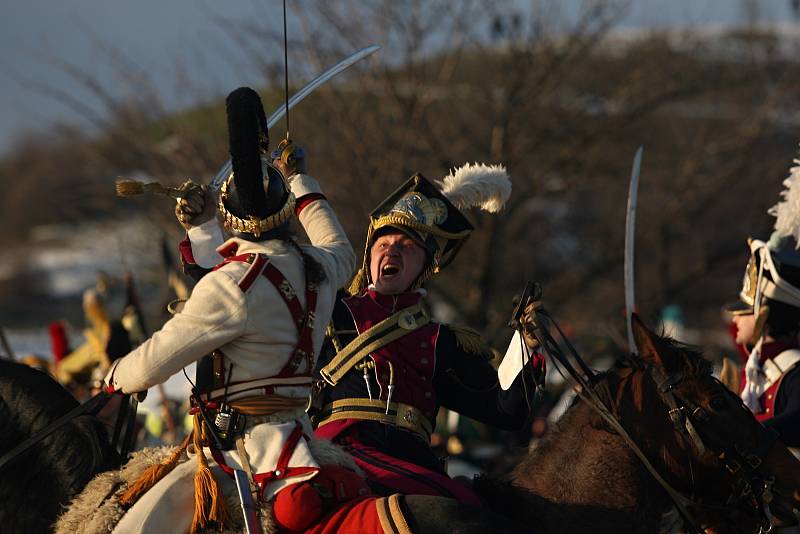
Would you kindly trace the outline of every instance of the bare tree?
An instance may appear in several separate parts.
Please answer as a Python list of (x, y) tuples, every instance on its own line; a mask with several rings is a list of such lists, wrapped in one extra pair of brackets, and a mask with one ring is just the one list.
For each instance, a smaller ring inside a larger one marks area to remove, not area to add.
[[(468, 161), (504, 162), (513, 178), (514, 194), (501, 216), (470, 215), (477, 228), (457, 261), (429, 285), (434, 299), (457, 316), (453, 319), (484, 330), (486, 336), (499, 344), (513, 295), (529, 277), (543, 282), (548, 305), (579, 337), (605, 336), (622, 328), (624, 211), (631, 156), (640, 144), (646, 145), (642, 177), (637, 256), (638, 297), (642, 313), (656, 317), (663, 305), (678, 304), (687, 309), (688, 320), (716, 326), (719, 305), (735, 292), (745, 255), (743, 240), (749, 234), (769, 231), (769, 220), (762, 212), (774, 201), (795, 142), (790, 138), (800, 71), (774, 33), (753, 27), (712, 36), (677, 30), (657, 33), (613, 32), (626, 2), (587, 1), (575, 15), (558, 13), (559, 2), (535, 2), (523, 8), (508, 0), (293, 1), (289, 36), (290, 80), (293, 85), (366, 44), (380, 43), (384, 50), (321, 89), (291, 113), (292, 136), (310, 151), (311, 171), (322, 181), (356, 248), (363, 246), (367, 212), (414, 171), (438, 179), (455, 166)], [(62, 62), (60, 65), (104, 104), (105, 112), (95, 120), (106, 136), (86, 137), (66, 128), (63, 137), (30, 143), (0, 165), (0, 177), (26, 177), (2, 200), (11, 228), (24, 228), (28, 206), (47, 183), (50, 219), (130, 209), (149, 209), (152, 217), (174, 229), (168, 205), (116, 204), (106, 190), (113, 175), (136, 171), (173, 183), (213, 175), (226, 156), (224, 112), (220, 101), (172, 115), (142, 80), (138, 99), (109, 94), (88, 73)], [(264, 76), (261, 93), (268, 109), (282, 102), (282, 34), (246, 20), (219, 17), (220, 26), (238, 29), (227, 33), (231, 50), (240, 50), (242, 59)], [(127, 60), (112, 50), (109, 55), (127, 69)], [(281, 127), (272, 132), (273, 143), (282, 135)], [(53, 94), (72, 103), (72, 94)]]

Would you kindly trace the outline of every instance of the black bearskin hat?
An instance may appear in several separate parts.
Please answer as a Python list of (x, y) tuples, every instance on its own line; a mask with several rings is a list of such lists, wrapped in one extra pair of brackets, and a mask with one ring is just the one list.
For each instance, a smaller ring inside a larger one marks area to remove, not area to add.
[(261, 240), (264, 233), (284, 225), (294, 213), (294, 197), (288, 190), (282, 174), (266, 158), (269, 139), (266, 119), (260, 98), (254, 90), (243, 86), (230, 93), (226, 100), (232, 172), (221, 187), (218, 207), (224, 226), (233, 234), (247, 240)]

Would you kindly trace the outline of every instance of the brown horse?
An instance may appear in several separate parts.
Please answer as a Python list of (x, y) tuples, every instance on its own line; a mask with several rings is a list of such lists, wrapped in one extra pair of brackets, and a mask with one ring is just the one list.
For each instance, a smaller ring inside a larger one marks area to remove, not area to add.
[[(694, 351), (652, 333), (635, 317), (634, 332), (641, 356), (602, 375), (594, 387), (661, 476), (677, 491), (694, 500), (687, 507), (696, 527), (719, 533), (735, 532), (754, 533), (768, 529), (770, 516), (776, 526), (796, 524), (795, 508), (800, 507), (800, 463), (759, 424), (738, 398), (711, 375), (711, 364)], [(577, 402), (511, 473), (507, 481), (480, 479), (477, 484), (484, 498), (496, 512), (533, 526), (536, 533), (593, 532), (597, 533), (658, 532), (663, 518), (673, 505), (669, 497), (624, 440), (587, 402)], [(692, 432), (686, 431), (686, 419), (691, 423)]]
[[(693, 502), (688, 506), (693, 524), (717, 533), (758, 533), (770, 516), (778, 526), (794, 524), (794, 508), (800, 505), (800, 464), (783, 446), (772, 441), (768, 433), (727, 389), (710, 375), (710, 364), (697, 353), (651, 333), (637, 319), (634, 324), (640, 357), (599, 376), (593, 386), (664, 480)], [(400, 502), (413, 532), (571, 532), (659, 532), (663, 516), (672, 508), (671, 500), (621, 436), (588, 403), (576, 402), (549, 435), (537, 444), (505, 480), (479, 479), (476, 484), (489, 508), (475, 509), (441, 497), (407, 496)], [(38, 499), (19, 499), (19, 508), (40, 509), (43, 500), (65, 503), (63, 492), (51, 499), (47, 483), (39, 479)], [(0, 495), (12, 495), (26, 474), (22, 469), (14, 481), (0, 475)], [(9, 405), (5, 390), (0, 387), (0, 402)], [(36, 459), (46, 463), (47, 453), (39, 451)], [(9, 369), (0, 369), (1, 387)], [(39, 524), (55, 517), (39, 517)], [(7, 423), (15, 422), (11, 409)], [(687, 431), (686, 420), (691, 421), (692, 432)], [(76, 447), (69, 447), (70, 454), (77, 454)], [(54, 458), (64, 451), (50, 451)]]

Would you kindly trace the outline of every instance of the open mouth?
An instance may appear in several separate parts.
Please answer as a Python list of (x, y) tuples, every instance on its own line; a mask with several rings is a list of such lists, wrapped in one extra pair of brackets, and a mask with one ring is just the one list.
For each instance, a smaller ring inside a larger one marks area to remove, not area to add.
[(382, 267), (381, 272), (381, 276), (384, 277), (384, 276), (389, 277), (393, 276), (399, 273), (400, 270), (399, 267), (393, 264), (387, 264)]

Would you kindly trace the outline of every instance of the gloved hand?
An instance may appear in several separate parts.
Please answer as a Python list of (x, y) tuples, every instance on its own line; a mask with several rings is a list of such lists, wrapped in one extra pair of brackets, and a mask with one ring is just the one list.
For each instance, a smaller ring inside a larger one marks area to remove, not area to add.
[[(104, 384), (104, 388), (107, 393), (115, 393), (124, 394), (125, 393), (120, 386), (119, 390), (115, 384), (114, 375), (119, 360), (115, 360), (112, 364), (105, 377), (103, 380)], [(138, 391), (130, 394), (139, 402), (143, 402), (145, 399), (149, 390)]]
[(185, 192), (182, 198), (178, 199), (175, 210), (176, 217), (181, 225), (187, 230), (195, 226), (201, 225), (214, 217), (216, 210), (216, 202), (207, 187), (190, 181), (185, 181), (179, 188)]
[(530, 300), (526, 306), (520, 321), (523, 337), (528, 348), (532, 352), (536, 350), (539, 346), (539, 342), (534, 335), (534, 329), (535, 311), (540, 304), (540, 301)]
[(284, 139), (272, 153), (273, 164), (283, 175), (287, 180), (293, 175), (306, 172), (306, 157), (304, 149), (290, 140)]
[[(144, 390), (137, 392), (131, 393), (130, 395), (139, 402), (143, 402), (146, 398), (149, 390)], [(117, 390), (110, 384), (105, 384), (105, 392), (112, 394), (116, 393), (121, 395), (126, 394), (121, 390)]]

